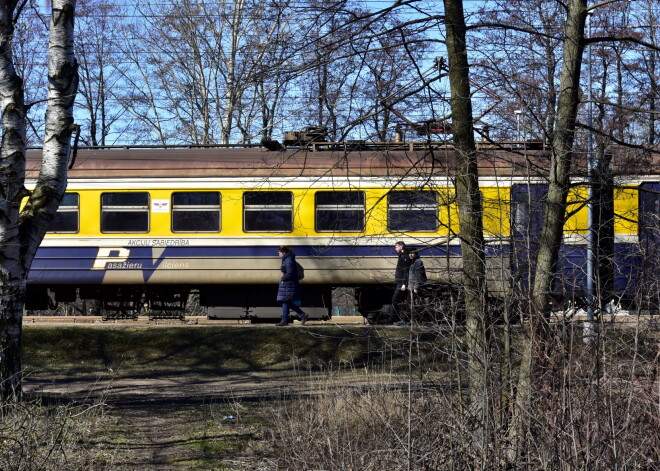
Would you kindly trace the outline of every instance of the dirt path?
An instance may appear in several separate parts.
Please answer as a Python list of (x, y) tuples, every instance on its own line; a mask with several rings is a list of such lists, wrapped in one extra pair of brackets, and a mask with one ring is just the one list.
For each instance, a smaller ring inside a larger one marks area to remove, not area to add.
[[(235, 371), (220, 375), (207, 374), (191, 371), (163, 374), (158, 373), (134, 375), (110, 371), (99, 374), (48, 375), (44, 373), (33, 373), (25, 381), (25, 390), (28, 396), (41, 398), (45, 403), (104, 404), (102, 416), (96, 421), (90, 440), (97, 456), (103, 455), (106, 469), (121, 471), (240, 470), (267, 471), (276, 469), (269, 431), (274, 411), (289, 400), (319, 393), (319, 385), (328, 385), (328, 373), (304, 372), (293, 368), (271, 371)], [(344, 383), (359, 387), (360, 381), (348, 377)]]
[(338, 372), (338, 365), (350, 365), (362, 374), (381, 359), (390, 363), (398, 354), (391, 336), (398, 335), (398, 330), (385, 331), (384, 338), (363, 327), (323, 327), (278, 329), (273, 327), (209, 326), (63, 326), (37, 325), (24, 329), (25, 366), (28, 370), (24, 385), (26, 395), (48, 404), (104, 404), (103, 413), (84, 436), (103, 465), (85, 469), (105, 470), (276, 470), (270, 430), (275, 412), (290, 401), (341, 385), (359, 386), (362, 380), (349, 369)]
[(107, 456), (109, 467), (114, 470), (129, 470), (160, 471), (197, 469), (250, 470), (264, 470), (275, 469), (269, 458), (270, 446), (266, 436), (268, 421), (274, 407), (278, 407), (282, 397), (310, 393), (314, 377), (309, 375), (304, 378), (292, 370), (261, 372), (238, 371), (219, 376), (185, 372), (175, 374), (129, 375), (109, 371), (99, 375), (83, 374), (52, 377), (37, 373), (30, 375), (25, 384), (26, 393), (31, 396), (37, 396), (50, 403), (75, 402), (95, 403), (101, 401), (106, 405), (104, 414), (99, 420), (93, 438), (98, 452)]
[(166, 401), (177, 402), (192, 401), (196, 402), (221, 401), (232, 399), (245, 399), (249, 400), (279, 397), (285, 392), (303, 393), (307, 387), (300, 379), (300, 375), (294, 371), (279, 371), (255, 372), (246, 371), (229, 373), (221, 375), (208, 375), (191, 372), (145, 375), (127, 375), (111, 372), (94, 375), (77, 374), (64, 377), (48, 377), (44, 374), (31, 374), (24, 383), (26, 391), (56, 400), (81, 400), (106, 396), (106, 400), (116, 404), (140, 402), (146, 404)]

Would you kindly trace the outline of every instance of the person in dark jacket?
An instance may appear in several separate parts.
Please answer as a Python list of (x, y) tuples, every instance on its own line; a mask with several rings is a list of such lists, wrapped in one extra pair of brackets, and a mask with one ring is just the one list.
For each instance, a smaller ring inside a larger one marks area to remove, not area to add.
[(407, 289), (413, 294), (417, 294), (418, 290), (427, 280), (425, 268), (423, 263), (417, 251), (413, 251), (409, 253), (409, 258), (411, 262), (409, 269), (409, 273)]
[[(409, 251), (408, 256), (410, 261), (407, 288), (409, 294), (410, 320), (412, 322), (417, 307), (419, 290), (422, 288), (427, 281), (426, 271), (423, 263), (417, 251)], [(402, 326), (405, 325), (409, 325), (407, 321), (402, 319), (394, 324), (396, 325)]]
[(391, 303), (392, 305), (392, 309), (393, 317), (400, 317), (400, 311), (398, 307), (399, 303), (406, 299), (408, 279), (410, 266), (412, 262), (409, 257), (409, 253), (404, 242), (400, 241), (395, 244), (394, 248), (398, 257), (395, 272), (395, 285)]
[(277, 301), (282, 303), (282, 317), (280, 322), (276, 326), (286, 326), (289, 322), (289, 316), (290, 310), (295, 311), (299, 316), (301, 323), (305, 324), (309, 316), (299, 307), (301, 296), (300, 290), (299, 275), (295, 256), (290, 247), (284, 246), (280, 246), (278, 250), (279, 255), (282, 259), (281, 269), (282, 275), (277, 294)]

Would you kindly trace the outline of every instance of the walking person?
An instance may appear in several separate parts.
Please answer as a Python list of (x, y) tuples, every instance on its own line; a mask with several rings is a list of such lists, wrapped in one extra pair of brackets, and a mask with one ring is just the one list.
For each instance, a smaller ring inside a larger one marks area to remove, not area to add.
[(301, 324), (305, 324), (309, 316), (299, 307), (301, 298), (298, 268), (294, 253), (290, 247), (286, 246), (279, 246), (278, 253), (282, 260), (281, 269), (282, 275), (278, 289), (277, 297), (277, 301), (282, 303), (282, 315), (280, 323), (276, 326), (286, 326), (289, 322), (289, 316), (290, 310), (295, 311), (299, 316)]
[(414, 293), (416, 295), (418, 291), (427, 280), (425, 268), (422, 260), (419, 255), (418, 251), (412, 251), (408, 254), (410, 261), (408, 283), (407, 287), (412, 296)]
[[(410, 313), (410, 323), (414, 322), (413, 321), (415, 310), (415, 302), (418, 292), (418, 291), (427, 280), (424, 264), (417, 251), (410, 251), (407, 255), (410, 262), (408, 272), (408, 279), (406, 289), (408, 294), (408, 298)], [(398, 326), (408, 325), (408, 321), (401, 319), (394, 324)]]
[(395, 244), (394, 248), (398, 257), (395, 272), (395, 285), (391, 303), (392, 307), (392, 315), (390, 319), (390, 323), (396, 316), (401, 321), (401, 312), (398, 305), (406, 298), (409, 273), (411, 262), (406, 245), (403, 241), (400, 241)]

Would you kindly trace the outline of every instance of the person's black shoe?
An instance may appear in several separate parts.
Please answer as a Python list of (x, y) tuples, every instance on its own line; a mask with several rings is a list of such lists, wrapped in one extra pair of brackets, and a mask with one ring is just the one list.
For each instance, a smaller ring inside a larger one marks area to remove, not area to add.
[(309, 315), (305, 313), (304, 313), (300, 315), (300, 321), (303, 326), (307, 321), (309, 317)]
[(277, 326), (286, 326), (289, 324), (286, 322), (281, 322), (277, 324), (275, 325)]

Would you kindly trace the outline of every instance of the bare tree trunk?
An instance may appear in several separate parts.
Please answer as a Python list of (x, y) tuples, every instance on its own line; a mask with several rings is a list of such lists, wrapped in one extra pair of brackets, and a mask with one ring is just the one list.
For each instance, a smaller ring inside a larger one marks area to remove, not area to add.
[(75, 0), (53, 0), (50, 30), (48, 71), (49, 81), (48, 105), (41, 171), (36, 186), (19, 217), (21, 199), (28, 194), (24, 187), (26, 142), (25, 138), (26, 120), (21, 78), (16, 74), (11, 53), (11, 40), (16, 12), (17, 1), (0, 1), (0, 92), (2, 102), (3, 128), (0, 182), (2, 192), (0, 198), (0, 403), (19, 400), (21, 396), (21, 367), (20, 344), (27, 277), (34, 256), (58, 207), (65, 190), (70, 141), (73, 128), (73, 105), (78, 86), (77, 65), (73, 50), (73, 35)]
[(236, 70), (239, 51), (239, 46), (240, 36), (244, 34), (243, 27), (243, 17), (245, 5), (243, 0), (239, 0), (234, 3), (230, 26), (231, 34), (231, 45), (227, 60), (226, 66), (227, 70), (225, 107), (222, 125), (221, 144), (229, 144), (233, 123), (233, 117), (240, 94), (238, 89), (239, 85), (236, 81)]
[[(648, 144), (652, 146), (656, 143), (655, 131), (656, 121), (656, 96), (658, 88), (656, 78), (656, 60), (657, 54), (655, 50), (649, 52), (651, 57), (649, 61), (650, 68), (649, 75), (651, 81), (649, 93), (649, 131)], [(653, 43), (655, 38), (655, 35), (652, 36)]]
[(470, 386), (471, 406), (478, 424), (485, 426), (487, 421), (488, 402), (487, 385), (489, 354), (488, 322), (485, 307), (485, 262), (481, 196), (478, 178), (477, 154), (474, 136), (472, 108), (469, 79), (469, 67), (466, 46), (466, 32), (462, 0), (444, 0), (446, 23), (446, 40), (448, 55), (453, 134), (458, 166), (455, 186), (459, 216), (460, 232), (463, 266), (463, 284), (465, 292), (466, 327), (468, 358), (468, 378)]
[(0, 196), (0, 234), (0, 255), (3, 260), (0, 271), (0, 403), (19, 400), (20, 396), (21, 369), (20, 340), (25, 282), (21, 263), (18, 224), (18, 214), (20, 202), (26, 191), (23, 185), (25, 171), (26, 127), (23, 82), (15, 71), (11, 46), (13, 31), (13, 17), (18, 1), (0, 1), (0, 105), (2, 109), (2, 136), (0, 185), (3, 190)]
[(586, 0), (570, 0), (567, 19), (564, 32), (563, 63), (560, 82), (556, 127), (553, 137), (548, 189), (532, 294), (532, 309), (527, 342), (523, 351), (517, 391), (515, 412), (509, 436), (512, 447), (508, 459), (515, 460), (520, 452), (520, 447), (527, 429), (526, 420), (531, 409), (533, 385), (537, 370), (543, 360), (548, 339), (547, 319), (552, 305), (552, 285), (562, 240), (567, 198), (569, 187), (577, 109), (579, 102), (579, 88), (582, 59), (585, 46), (584, 30), (587, 13)]

